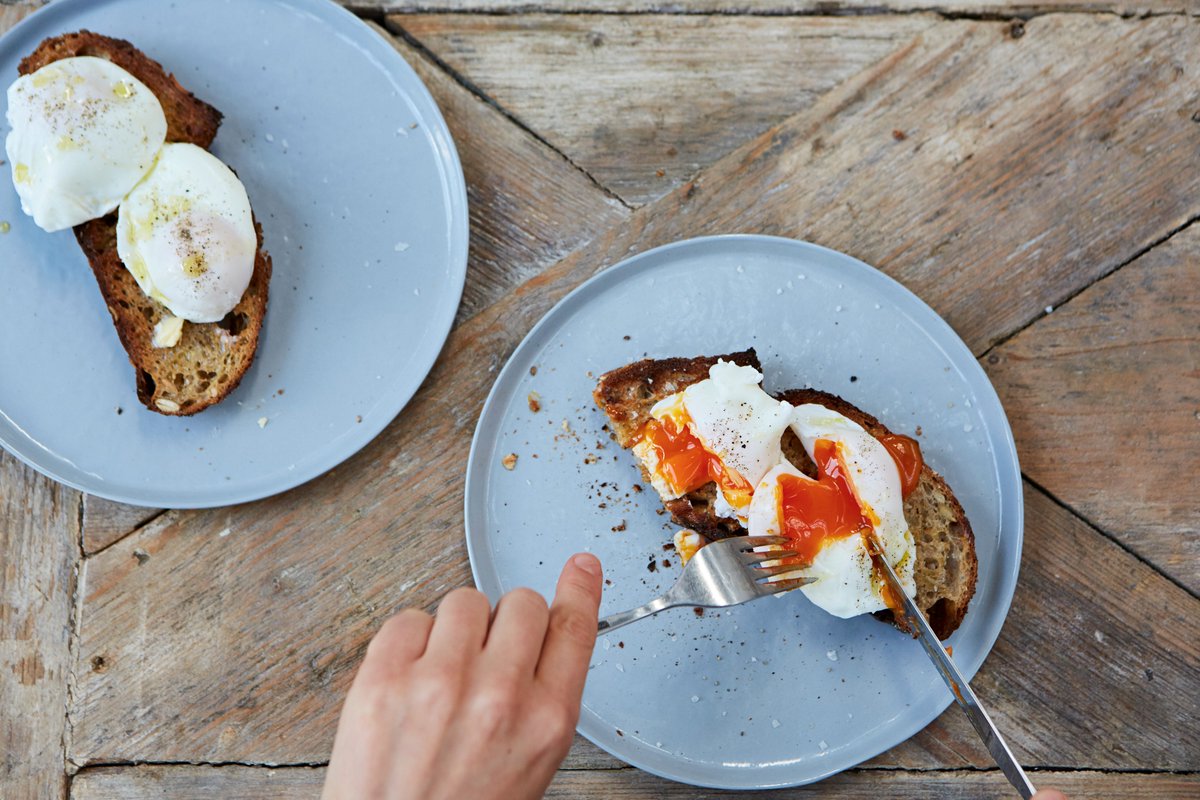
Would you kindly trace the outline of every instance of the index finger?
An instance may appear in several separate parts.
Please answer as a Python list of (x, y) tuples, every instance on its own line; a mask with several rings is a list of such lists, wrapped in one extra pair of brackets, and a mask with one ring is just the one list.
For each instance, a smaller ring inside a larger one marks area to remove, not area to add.
[(598, 611), (601, 595), (602, 572), (599, 560), (593, 554), (579, 553), (569, 560), (560, 576), (551, 608), (548, 629), (539, 660), (536, 677), (552, 693), (577, 704), (582, 694), (589, 662), (597, 634)]

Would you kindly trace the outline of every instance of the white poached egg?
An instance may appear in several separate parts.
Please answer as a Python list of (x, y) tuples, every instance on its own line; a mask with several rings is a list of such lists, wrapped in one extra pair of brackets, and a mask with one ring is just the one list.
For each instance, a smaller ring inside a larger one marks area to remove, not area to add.
[(166, 306), (174, 316), (196, 323), (220, 321), (239, 302), (252, 277), (257, 249), (257, 236), (245, 187), (228, 166), (204, 149), (190, 144), (166, 144), (149, 174), (136, 186), (120, 206), (117, 229), (118, 256), (146, 294)]
[(833, 615), (845, 618), (888, 608), (881, 579), (877, 576), (861, 530), (865, 526), (873, 528), (884, 548), (883, 555), (893, 567), (910, 597), (917, 593), (914, 579), (915, 543), (904, 516), (901, 478), (896, 462), (882, 443), (852, 420), (819, 404), (805, 404), (792, 409), (791, 428), (819, 469), (819, 480), (814, 481), (785, 461), (771, 469), (756, 486), (750, 510), (749, 529), (751, 535), (790, 535), (797, 538), (797, 549), (812, 563), (778, 578), (809, 577), (817, 579), (801, 589), (812, 602)]
[(660, 427), (657, 434), (649, 431), (633, 449), (646, 466), (656, 489), (665, 500), (674, 499), (713, 480), (717, 485), (716, 514), (746, 522), (753, 486), (782, 458), (781, 437), (790, 420), (790, 405), (774, 400), (761, 388), (762, 374), (753, 368), (720, 360), (708, 370), (710, 377), (656, 403), (649, 413)]
[(9, 132), (5, 144), (14, 184), (25, 213), (32, 216), (37, 225), (48, 232), (62, 230), (110, 213), (149, 170), (166, 137), (167, 125), (163, 109), (151, 90), (129, 73), (106, 59), (83, 56), (59, 60), (17, 79), (7, 90)]

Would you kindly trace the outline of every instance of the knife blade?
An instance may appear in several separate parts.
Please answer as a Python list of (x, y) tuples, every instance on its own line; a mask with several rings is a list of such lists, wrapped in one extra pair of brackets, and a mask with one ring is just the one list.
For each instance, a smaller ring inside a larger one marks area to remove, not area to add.
[(956, 702), (965, 713), (1004, 775), (1025, 800), (1029, 800), (1036, 790), (1018, 762), (987, 712), (915, 603), (904, 590), (896, 573), (883, 555), (885, 550), (873, 529), (866, 534), (873, 561), (886, 583), (889, 594), (894, 598), (893, 610), (903, 614), (941, 676), (953, 694)]

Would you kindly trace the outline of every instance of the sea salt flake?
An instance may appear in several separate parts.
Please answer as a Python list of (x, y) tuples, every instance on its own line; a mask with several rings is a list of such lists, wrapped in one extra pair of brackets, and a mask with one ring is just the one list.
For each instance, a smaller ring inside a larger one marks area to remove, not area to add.
[(694, 695), (689, 699), (694, 703), (699, 702), (700, 699), (698, 695)]
[(397, 242), (393, 249), (397, 252), (401, 252), (405, 251), (409, 248), (409, 244), (405, 242)]
[(773, 728), (778, 728), (782, 725), (781, 724), (777, 719), (771, 719), (771, 724)]
[(838, 661), (838, 654), (836, 650), (828, 650), (826, 655), (829, 660), (834, 662)]

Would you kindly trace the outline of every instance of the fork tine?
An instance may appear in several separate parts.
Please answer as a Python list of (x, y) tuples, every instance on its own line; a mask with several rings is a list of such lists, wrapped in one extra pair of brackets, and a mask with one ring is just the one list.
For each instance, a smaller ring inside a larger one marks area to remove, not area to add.
[(749, 566), (753, 566), (761, 564), (768, 561), (773, 561), (797, 557), (799, 554), (790, 550), (776, 550), (767, 552), (759, 552), (751, 551), (738, 554), (743, 563)]
[(787, 537), (774, 535), (770, 536), (748, 536), (738, 539), (740, 545), (739, 549), (745, 550), (765, 546), (777, 546), (791, 543), (792, 540)]
[(764, 582), (759, 583), (760, 589), (764, 594), (778, 594), (800, 588), (815, 581), (815, 578), (798, 578)]
[(787, 573), (801, 570), (810, 565), (804, 564), (780, 564), (778, 565), (760, 567), (752, 566), (751, 569), (752, 573), (756, 579), (768, 578)]

